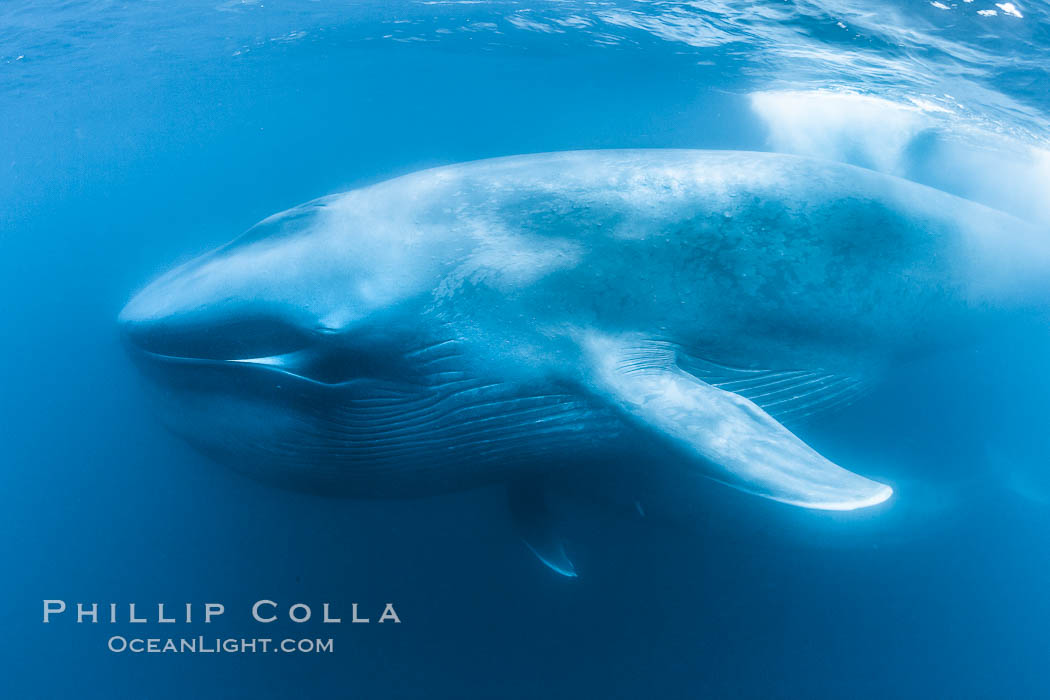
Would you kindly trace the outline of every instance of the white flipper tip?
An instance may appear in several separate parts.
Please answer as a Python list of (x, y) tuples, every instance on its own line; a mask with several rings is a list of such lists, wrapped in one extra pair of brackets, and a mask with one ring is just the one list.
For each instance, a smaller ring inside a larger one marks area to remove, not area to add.
[(871, 482), (874, 487), (868, 493), (854, 497), (848, 500), (830, 501), (825, 502), (817, 500), (797, 500), (782, 498), (773, 499), (789, 504), (817, 510), (840, 511), (850, 511), (875, 506), (888, 500), (894, 493), (892, 487), (875, 482)]
[(894, 493), (892, 487), (881, 483), (878, 488), (866, 499), (861, 500), (851, 503), (841, 504), (841, 507), (833, 508), (839, 510), (852, 510), (874, 506), (882, 503), (888, 500)]

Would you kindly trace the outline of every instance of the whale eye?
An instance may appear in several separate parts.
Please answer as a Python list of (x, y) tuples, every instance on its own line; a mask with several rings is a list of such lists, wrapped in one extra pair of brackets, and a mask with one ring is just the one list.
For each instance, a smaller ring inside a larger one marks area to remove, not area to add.
[(207, 320), (168, 318), (146, 323), (129, 324), (124, 330), (128, 340), (141, 349), (155, 354), (182, 358), (228, 360), (236, 360), (284, 354), (308, 347), (315, 340), (310, 332), (279, 318), (256, 316), (226, 316)]

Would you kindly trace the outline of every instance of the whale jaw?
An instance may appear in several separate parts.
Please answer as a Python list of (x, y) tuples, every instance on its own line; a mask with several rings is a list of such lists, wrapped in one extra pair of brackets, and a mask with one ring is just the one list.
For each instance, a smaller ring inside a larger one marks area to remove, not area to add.
[(169, 429), (214, 460), (261, 481), (289, 489), (334, 496), (392, 498), (428, 496), (501, 482), (545, 464), (609, 458), (625, 427), (619, 418), (600, 403), (540, 379), (524, 385), (474, 376), (455, 363), (462, 349), (448, 342), (421, 349), (386, 348), (386, 358), (366, 357), (346, 339), (322, 339), (330, 343), (323, 351), (316, 346), (272, 356), (218, 358), (198, 349), (198, 357), (158, 353), (164, 338), (149, 338), (146, 327), (124, 335), (128, 351), (148, 381), (155, 409)]

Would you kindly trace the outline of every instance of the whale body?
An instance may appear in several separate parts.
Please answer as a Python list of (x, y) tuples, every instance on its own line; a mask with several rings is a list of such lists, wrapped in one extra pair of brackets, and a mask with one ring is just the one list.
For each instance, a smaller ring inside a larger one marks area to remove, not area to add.
[(612, 150), (514, 156), (431, 169), (307, 203), (264, 220), (235, 241), (164, 274), (131, 299), (119, 319), (135, 359), (158, 388), (165, 422), (194, 445), (235, 468), (286, 486), (359, 497), (415, 496), (506, 482), (512, 514), (530, 547), (556, 572), (574, 574), (547, 516), (541, 477), (550, 471), (636, 460), (658, 469), (682, 469), (776, 501), (814, 509), (847, 510), (883, 503), (893, 490), (822, 457), (791, 432), (791, 425), (849, 404), (905, 357), (965, 342), (976, 329), (998, 317), (1046, 308), (1050, 255), (1040, 231), (1009, 215), (923, 186), (855, 167), (778, 154), (679, 150)]

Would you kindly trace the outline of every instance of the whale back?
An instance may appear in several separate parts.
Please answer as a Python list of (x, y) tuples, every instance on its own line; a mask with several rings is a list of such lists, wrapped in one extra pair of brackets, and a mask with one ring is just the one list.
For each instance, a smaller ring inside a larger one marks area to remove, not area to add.
[(571, 152), (504, 158), (424, 171), (360, 191), (371, 201), (400, 206), (410, 200), (415, 221), (442, 221), (434, 241), (454, 254), (428, 294), (434, 319), (483, 335), (495, 328), (500, 337), (519, 336), (523, 346), (534, 327), (596, 326), (611, 332), (640, 332), (681, 344), (691, 353), (725, 365), (804, 368), (831, 361), (826, 352), (876, 362), (889, 351), (945, 343), (970, 326), (973, 313), (1043, 301), (1050, 267), (1044, 238), (1028, 224), (996, 211), (923, 186), (851, 166), (775, 154), (660, 150)]

